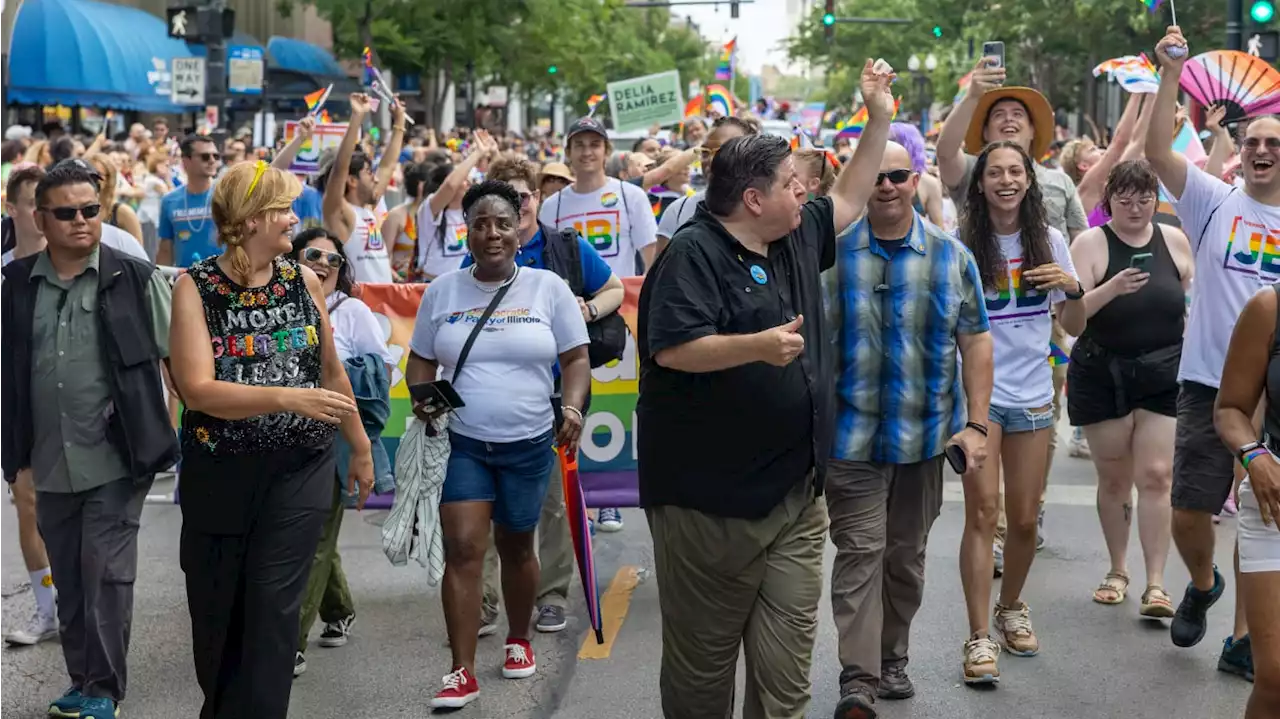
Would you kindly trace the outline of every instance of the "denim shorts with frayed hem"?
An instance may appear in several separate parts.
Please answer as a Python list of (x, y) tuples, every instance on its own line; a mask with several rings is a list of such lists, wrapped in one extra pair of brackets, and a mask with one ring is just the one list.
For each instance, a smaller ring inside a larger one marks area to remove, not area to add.
[(478, 440), (450, 431), (450, 454), (440, 504), (474, 501), (492, 502), (492, 522), (511, 532), (530, 532), (536, 528), (554, 459), (552, 447), (554, 434), (552, 429), (531, 438), (503, 443)]
[(1022, 408), (1010, 408), (991, 405), (989, 409), (989, 421), (1001, 426), (1003, 434), (1009, 434), (1035, 431), (1048, 428), (1053, 426), (1053, 409), (1052, 405), (1041, 408), (1026, 409)]

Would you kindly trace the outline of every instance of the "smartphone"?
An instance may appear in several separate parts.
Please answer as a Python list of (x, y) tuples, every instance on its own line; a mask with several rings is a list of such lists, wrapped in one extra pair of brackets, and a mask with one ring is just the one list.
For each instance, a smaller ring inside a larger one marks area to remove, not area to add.
[(1132, 256), (1130, 262), (1129, 266), (1142, 272), (1149, 272), (1150, 266), (1153, 260), (1153, 253), (1139, 253)]
[(983, 43), (982, 56), (988, 58), (998, 58), (998, 61), (994, 63), (988, 63), (988, 67), (993, 68), (1003, 68), (1006, 66), (1005, 59), (1005, 47), (1003, 41), (991, 41)]
[(454, 410), (465, 406), (465, 403), (448, 380), (441, 379), (432, 382), (410, 385), (409, 390), (411, 397), (415, 403), (425, 403)]
[(962, 476), (967, 470), (967, 457), (962, 447), (957, 444), (948, 444), (944, 451), (945, 456), (953, 471)]

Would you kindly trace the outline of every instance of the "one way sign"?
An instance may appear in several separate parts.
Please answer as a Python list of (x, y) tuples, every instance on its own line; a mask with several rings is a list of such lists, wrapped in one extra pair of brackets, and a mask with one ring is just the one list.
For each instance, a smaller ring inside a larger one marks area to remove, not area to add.
[(172, 62), (171, 100), (175, 105), (205, 105), (206, 71), (205, 59), (200, 57), (189, 57), (187, 58), (174, 58)]

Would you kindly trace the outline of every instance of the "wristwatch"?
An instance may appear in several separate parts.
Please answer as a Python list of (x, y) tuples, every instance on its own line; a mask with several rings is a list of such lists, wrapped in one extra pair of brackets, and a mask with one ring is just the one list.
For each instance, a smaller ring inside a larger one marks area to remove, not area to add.
[(1236, 458), (1244, 465), (1244, 456), (1249, 453), (1257, 449), (1262, 449), (1266, 447), (1257, 441), (1253, 441), (1242, 446), (1236, 449)]
[(1069, 292), (1064, 290), (1065, 297), (1069, 300), (1076, 301), (1082, 299), (1086, 293), (1081, 283), (1077, 280), (1077, 287), (1075, 292)]
[(596, 306), (592, 303), (586, 303), (591, 321), (595, 321), (598, 317), (598, 310)]

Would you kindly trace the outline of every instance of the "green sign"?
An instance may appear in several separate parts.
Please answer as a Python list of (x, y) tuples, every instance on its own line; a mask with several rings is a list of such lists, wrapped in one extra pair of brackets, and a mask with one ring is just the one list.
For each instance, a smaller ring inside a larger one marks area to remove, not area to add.
[(664, 125), (674, 125), (683, 121), (684, 104), (681, 95), (679, 72), (676, 70), (615, 82), (607, 84), (607, 93), (615, 131), (622, 132), (648, 128), (655, 124)]

